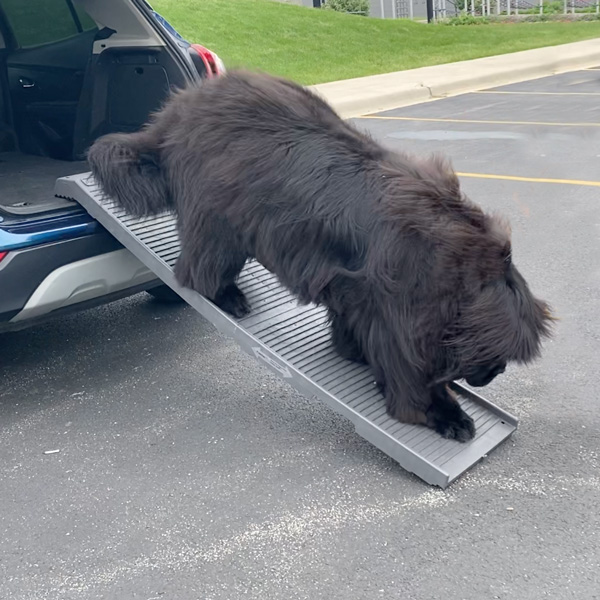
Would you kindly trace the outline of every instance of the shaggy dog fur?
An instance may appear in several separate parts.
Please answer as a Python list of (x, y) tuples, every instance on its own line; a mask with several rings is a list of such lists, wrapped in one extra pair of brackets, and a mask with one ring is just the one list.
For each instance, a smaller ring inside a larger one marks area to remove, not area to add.
[(204, 295), (237, 318), (246, 314), (250, 308), (235, 282), (248, 257), (255, 257), (303, 301), (327, 306), (335, 347), (343, 357), (369, 363), (385, 395), (389, 414), (403, 422), (425, 424), (446, 437), (465, 442), (474, 436), (475, 425), (446, 386), (451, 380), (464, 378), (470, 385), (485, 386), (512, 361), (526, 363), (538, 356), (542, 337), (549, 335), (551, 316), (547, 305), (534, 297), (511, 259), (510, 233), (507, 226), (466, 199), (450, 166), (440, 158), (419, 160), (386, 149), (339, 118), (325, 102), (297, 84), (262, 74), (235, 72), (176, 93), (141, 132), (109, 135), (97, 140), (89, 152), (90, 167), (106, 193), (133, 215), (149, 215), (173, 209), (178, 217), (182, 251), (175, 270), (179, 283)]

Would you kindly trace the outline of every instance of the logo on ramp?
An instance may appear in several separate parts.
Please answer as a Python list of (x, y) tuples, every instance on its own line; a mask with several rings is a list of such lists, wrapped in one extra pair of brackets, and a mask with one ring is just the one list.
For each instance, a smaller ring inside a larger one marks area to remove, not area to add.
[(287, 366), (281, 364), (266, 353), (262, 348), (258, 347), (253, 347), (252, 349), (255, 356), (259, 359), (263, 361), (273, 369), (279, 373), (282, 377), (291, 379), (292, 375), (287, 367)]

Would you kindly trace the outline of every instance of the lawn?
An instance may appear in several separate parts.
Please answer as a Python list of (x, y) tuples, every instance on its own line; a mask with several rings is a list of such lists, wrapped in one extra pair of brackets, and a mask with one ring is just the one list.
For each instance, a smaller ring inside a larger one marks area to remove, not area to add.
[(279, 3), (269, 0), (151, 0), (152, 5), (188, 40), (204, 44), (219, 53), (229, 68), (242, 66), (256, 68), (293, 79), (305, 85), (475, 58), (600, 37), (600, 21), (593, 22), (496, 24), (452, 27), (443, 25), (429, 25), (403, 20), (380, 20)]

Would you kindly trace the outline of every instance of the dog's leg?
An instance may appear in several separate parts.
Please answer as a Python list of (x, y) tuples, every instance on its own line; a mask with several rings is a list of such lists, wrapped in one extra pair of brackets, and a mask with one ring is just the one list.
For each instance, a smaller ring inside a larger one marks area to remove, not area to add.
[(250, 313), (251, 308), (242, 290), (234, 283), (231, 283), (220, 288), (215, 296), (211, 300), (224, 311), (229, 313), (237, 318), (241, 318)]
[(427, 413), (427, 425), (446, 438), (464, 442), (471, 440), (475, 434), (475, 425), (471, 417), (465, 413), (452, 393), (445, 384), (439, 384), (434, 387), (431, 392), (432, 396), (432, 401)]
[(423, 403), (419, 390), (426, 390), (419, 382), (410, 383), (412, 372), (400, 357), (395, 363), (395, 368), (391, 367), (387, 369), (378, 364), (374, 364), (372, 368), (377, 386), (385, 398), (387, 411), (390, 416), (404, 423), (427, 425), (427, 414), (421, 407)]
[(194, 290), (208, 298), (223, 310), (239, 319), (249, 313), (250, 307), (244, 294), (234, 282), (245, 265), (247, 255), (237, 235), (226, 220), (218, 216), (201, 214), (188, 219), (182, 225), (180, 234), (182, 251), (175, 267), (175, 273), (179, 284)]
[(345, 319), (340, 315), (330, 310), (329, 312), (332, 334), (332, 341), (335, 349), (341, 357), (354, 362), (366, 364), (366, 360), (363, 352), (350, 327)]
[(475, 427), (472, 419), (464, 412), (455, 398), (444, 384), (431, 387), (427, 386), (427, 377), (423, 369), (418, 367), (415, 360), (408, 361), (407, 356), (413, 344), (410, 338), (404, 339), (399, 335), (391, 336), (388, 328), (381, 322), (374, 321), (371, 325), (370, 332), (371, 343), (366, 342), (364, 347), (368, 349), (367, 359), (373, 370), (375, 379), (385, 396), (387, 411), (390, 416), (404, 423), (425, 425), (433, 429), (445, 438), (466, 442), (475, 436)]
[(427, 421), (426, 411), (431, 401), (422, 372), (408, 361), (401, 349), (404, 344), (400, 344), (398, 337), (392, 334), (388, 325), (381, 319), (372, 319), (369, 325), (362, 330), (361, 346), (365, 349), (365, 357), (373, 372), (375, 382), (385, 399), (387, 412), (389, 416), (407, 424), (419, 424), (426, 425)]
[(396, 403), (394, 411), (392, 415), (394, 418), (403, 423), (411, 424), (426, 425), (427, 417), (425, 413), (418, 408), (402, 403)]

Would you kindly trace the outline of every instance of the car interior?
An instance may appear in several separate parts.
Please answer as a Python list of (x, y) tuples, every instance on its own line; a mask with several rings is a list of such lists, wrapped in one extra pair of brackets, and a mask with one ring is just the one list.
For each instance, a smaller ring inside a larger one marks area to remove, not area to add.
[[(159, 108), (171, 88), (185, 85), (183, 72), (157, 34), (149, 34), (149, 26), (135, 14), (133, 4), (117, 0), (0, 0), (0, 191), (0, 211), (12, 215), (30, 215), (71, 205), (53, 196), (55, 178), (86, 171), (85, 155), (87, 148), (97, 137), (110, 132), (136, 130), (146, 121), (150, 113)], [(147, 41), (135, 29), (143, 27)]]

